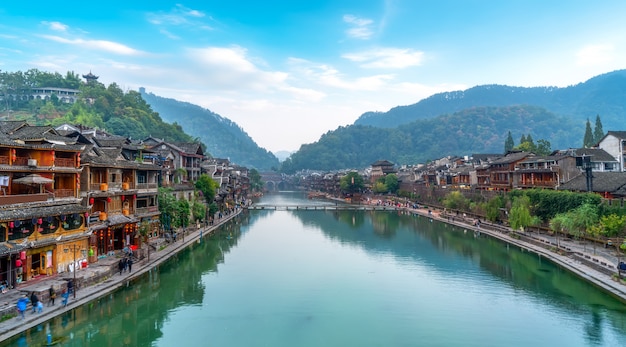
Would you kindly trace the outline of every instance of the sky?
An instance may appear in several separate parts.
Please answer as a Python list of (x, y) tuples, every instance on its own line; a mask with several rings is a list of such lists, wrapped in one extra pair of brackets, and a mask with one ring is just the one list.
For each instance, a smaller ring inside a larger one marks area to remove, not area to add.
[(410, 105), (439, 92), (462, 90), (478, 85), (495, 84), (529, 87), (575, 85), (597, 75), (626, 68), (626, 0), (591, 1), (569, 0), (331, 0), (299, 1), (253, 0), (131, 1), (67, 1), (4, 1), (0, 6), (0, 70), (14, 72), (35, 69), (50, 72), (87, 74), (92, 71), (104, 85), (115, 83), (125, 90), (137, 90), (141, 87), (156, 95), (199, 105), (235, 122), (243, 128), (259, 146), (271, 151), (296, 151), (303, 144), (316, 142), (324, 133), (353, 123), (362, 114), (369, 111), (386, 111), (398, 105)]

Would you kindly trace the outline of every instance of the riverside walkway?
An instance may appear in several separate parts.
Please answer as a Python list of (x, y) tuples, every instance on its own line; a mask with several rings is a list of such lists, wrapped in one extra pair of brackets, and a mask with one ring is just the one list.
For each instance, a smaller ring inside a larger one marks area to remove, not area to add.
[(115, 256), (106, 257), (76, 272), (76, 277), (82, 279), (97, 278), (102, 279), (89, 285), (84, 285), (76, 289), (76, 298), (70, 295), (67, 306), (63, 306), (61, 296), (57, 295), (55, 306), (47, 306), (48, 297), (39, 297), (45, 305), (42, 313), (32, 313), (30, 306), (25, 313), (25, 318), (21, 319), (14, 315), (17, 300), (22, 296), (31, 292), (46, 293), (51, 286), (59, 287), (66, 285), (67, 281), (73, 277), (74, 273), (57, 274), (26, 282), (14, 289), (0, 295), (0, 309), (3, 313), (3, 320), (0, 324), (0, 342), (38, 325), (50, 319), (112, 292), (118, 288), (123, 286), (128, 282), (144, 274), (203, 237), (210, 234), (221, 225), (239, 214), (243, 210), (239, 209), (237, 211), (223, 217), (210, 226), (187, 232), (184, 236), (180, 235), (176, 241), (157, 251), (150, 251), (149, 256), (133, 264), (132, 272), (125, 272), (120, 276), (117, 267), (119, 258)]
[(590, 245), (569, 239), (558, 240), (549, 235), (536, 233), (523, 233), (515, 232), (510, 228), (496, 224), (482, 222), (477, 224), (475, 218), (452, 215), (448, 215), (437, 210), (402, 208), (406, 211), (439, 221), (491, 236), (522, 249), (539, 255), (552, 261), (594, 285), (605, 290), (619, 300), (626, 304), (626, 280), (619, 281), (612, 276), (617, 273), (617, 267), (618, 258), (606, 251), (601, 247), (594, 248)]
[(252, 205), (244, 207), (249, 210), (360, 210), (377, 211), (394, 210), (398, 210), (398, 208), (391, 206), (363, 205), (349, 205), (345, 204), (329, 205), (316, 205), (312, 204), (310, 205), (303, 204), (299, 205)]

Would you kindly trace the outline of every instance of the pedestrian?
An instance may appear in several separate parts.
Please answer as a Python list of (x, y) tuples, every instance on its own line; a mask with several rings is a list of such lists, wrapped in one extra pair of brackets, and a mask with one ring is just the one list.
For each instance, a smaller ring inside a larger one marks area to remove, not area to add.
[(127, 262), (128, 268), (128, 272), (130, 273), (131, 271), (133, 262), (132, 257), (129, 257)]
[(64, 289), (61, 296), (62, 296), (62, 304), (63, 306), (67, 306), (69, 299), (69, 292), (65, 289)]
[(24, 314), (27, 308), (27, 305), (29, 301), (28, 297), (25, 295), (24, 295), (18, 299), (16, 306), (18, 313), (18, 315), (22, 318), (20, 319), (25, 319), (25, 318)]
[(125, 257), (122, 259), (123, 263), (123, 271), (126, 272), (128, 266), (127, 261), (128, 260), (127, 257)]
[(42, 302), (40, 301), (39, 301), (36, 306), (37, 310), (38, 313), (42, 313), (43, 311), (43, 307), (44, 307)]
[(118, 265), (119, 274), (122, 275), (123, 269), (124, 269), (124, 265), (123, 258), (119, 260)]
[(35, 313), (36, 313), (38, 307), (39, 299), (37, 296), (34, 291), (31, 294), (30, 299), (32, 306), (32, 312)]
[(50, 297), (49, 305), (50, 305), (54, 306), (55, 304), (56, 292), (53, 286), (51, 284), (51, 287), (49, 289), (49, 299)]
[(72, 293), (73, 293), (74, 289), (74, 285), (73, 280), (69, 280), (68, 283), (67, 287), (68, 289), (68, 295)]

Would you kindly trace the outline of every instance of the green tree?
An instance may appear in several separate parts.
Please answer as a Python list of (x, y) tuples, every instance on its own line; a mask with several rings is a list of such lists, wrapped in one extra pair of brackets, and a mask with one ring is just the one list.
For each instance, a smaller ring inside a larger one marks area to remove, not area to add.
[(504, 144), (504, 152), (505, 154), (512, 150), (515, 146), (514, 141), (512, 135), (510, 131), (508, 131), (508, 134)]
[(530, 200), (527, 196), (523, 195), (514, 199), (512, 205), (509, 215), (509, 221), (512, 229), (524, 231), (528, 226), (532, 225), (533, 219), (530, 212)]
[(196, 189), (202, 193), (204, 200), (207, 206), (211, 204), (215, 197), (218, 187), (219, 189), (219, 184), (214, 180), (207, 174), (201, 174), (196, 181), (194, 185)]
[(526, 138), (526, 139), (525, 143), (526, 142), (530, 143), (531, 148), (533, 148), (533, 150), (536, 146), (532, 137), (531, 134), (528, 134)]
[(484, 208), (485, 212), (485, 216), (488, 221), (494, 222), (498, 220), (500, 215), (500, 209), (504, 207), (504, 199), (498, 195), (493, 197), (485, 204)]
[(397, 175), (393, 174), (387, 174), (385, 177), (385, 184), (387, 188), (387, 191), (394, 194), (398, 191), (399, 185), (399, 181)]
[(626, 215), (618, 215), (612, 212), (611, 214), (600, 217), (600, 223), (606, 232), (606, 236), (610, 237), (617, 236), (626, 228)]
[(559, 238), (560, 234), (565, 233), (567, 230), (569, 225), (568, 216), (564, 213), (558, 214), (551, 219), (549, 223), (550, 228), (554, 234), (556, 239), (557, 249), (559, 246)]
[(382, 194), (388, 192), (388, 189), (384, 182), (380, 181), (377, 180), (372, 186), (372, 191), (377, 194)]
[(251, 169), (248, 174), (248, 177), (250, 181), (250, 185), (251, 191), (255, 192), (259, 192), (263, 190), (264, 183), (262, 180), (260, 173), (255, 169)]
[(589, 148), (593, 146), (594, 144), (594, 138), (592, 130), (589, 119), (587, 119), (585, 132), (583, 140), (583, 147), (585, 148)]
[(364, 181), (363, 177), (356, 172), (352, 171), (347, 174), (340, 179), (340, 189), (344, 192), (351, 194), (362, 191), (364, 187)]
[(604, 136), (604, 133), (602, 123), (599, 115), (596, 116), (594, 131), (593, 134), (594, 140), (594, 144), (596, 144), (600, 142)]
[(552, 151), (550, 142), (544, 139), (537, 140), (537, 144), (535, 152), (538, 155), (543, 155), (541, 156), (549, 155)]
[(571, 232), (578, 238), (588, 233), (589, 228), (598, 222), (599, 219), (598, 214), (598, 207), (589, 203), (585, 203), (574, 210), (568, 213), (568, 215), (571, 220)]
[(469, 205), (469, 201), (461, 192), (457, 191), (452, 191), (445, 196), (442, 202), (445, 207), (452, 210), (466, 210)]
[(520, 144), (520, 145), (527, 141), (526, 138), (527, 137), (523, 134), (522, 134), (519, 142)]

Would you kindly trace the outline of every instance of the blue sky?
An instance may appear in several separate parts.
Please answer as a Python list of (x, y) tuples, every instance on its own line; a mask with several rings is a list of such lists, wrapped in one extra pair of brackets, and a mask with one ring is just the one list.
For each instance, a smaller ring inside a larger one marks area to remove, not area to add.
[(94, 72), (105, 85), (115, 82), (126, 91), (144, 87), (154, 94), (200, 105), (236, 122), (261, 146), (271, 151), (296, 150), (303, 144), (317, 141), (323, 133), (354, 122), (363, 112), (386, 111), (395, 106), (412, 104), (437, 92), (459, 90), (482, 84), (504, 84), (518, 86), (566, 86), (582, 82), (596, 75), (626, 68), (626, 1), (533, 0), (483, 1), (420, 0), (218, 1), (79, 1), (69, 0), (60, 2), (5, 1), (0, 7), (0, 70), (12, 72), (36, 68), (43, 71), (65, 73), (70, 70), (80, 74)]

